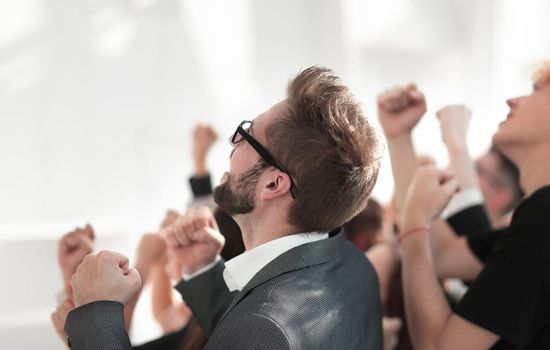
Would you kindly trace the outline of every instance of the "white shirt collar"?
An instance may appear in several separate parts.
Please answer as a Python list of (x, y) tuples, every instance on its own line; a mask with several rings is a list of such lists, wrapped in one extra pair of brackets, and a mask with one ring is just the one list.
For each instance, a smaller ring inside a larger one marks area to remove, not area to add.
[(305, 244), (328, 238), (328, 233), (302, 233), (289, 235), (265, 243), (241, 254), (226, 262), (223, 274), (224, 279), (230, 291), (242, 290), (247, 283), (264, 267), (278, 256), (295, 247)]

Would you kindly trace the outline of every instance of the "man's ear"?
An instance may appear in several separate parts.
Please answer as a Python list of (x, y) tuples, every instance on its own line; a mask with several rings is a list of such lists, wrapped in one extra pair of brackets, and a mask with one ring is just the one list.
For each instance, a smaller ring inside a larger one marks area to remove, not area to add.
[(274, 170), (265, 180), (264, 185), (260, 194), (260, 198), (266, 200), (274, 199), (285, 195), (290, 194), (291, 183), (289, 175), (285, 173), (278, 170)]

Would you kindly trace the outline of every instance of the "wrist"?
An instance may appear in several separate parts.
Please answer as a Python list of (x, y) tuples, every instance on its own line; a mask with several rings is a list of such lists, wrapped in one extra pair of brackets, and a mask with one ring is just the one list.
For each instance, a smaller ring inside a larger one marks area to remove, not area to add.
[(464, 140), (455, 138), (455, 139), (450, 140), (446, 140), (445, 143), (447, 147), (449, 153), (452, 155), (459, 153), (463, 153), (468, 151), (467, 143), (465, 139)]
[(386, 138), (389, 144), (391, 142), (394, 143), (398, 143), (401, 141), (407, 141), (412, 139), (412, 130), (408, 130), (404, 131), (389, 133), (385, 133)]
[(195, 176), (204, 176), (208, 174), (204, 160), (198, 160), (200, 161), (195, 161)]
[(200, 265), (188, 266), (190, 265), (184, 266), (182, 266), (181, 271), (182, 276), (184, 280), (189, 280), (211, 269), (216, 264), (223, 259), (221, 257), (218, 253), (215, 257), (215, 258), (208, 262)]
[(411, 213), (409, 214), (405, 214), (404, 218), (403, 219), (403, 223), (401, 228), (401, 232), (405, 232), (414, 228), (423, 227), (427, 227), (428, 229), (431, 225), (431, 220), (424, 218), (422, 215), (418, 214)]

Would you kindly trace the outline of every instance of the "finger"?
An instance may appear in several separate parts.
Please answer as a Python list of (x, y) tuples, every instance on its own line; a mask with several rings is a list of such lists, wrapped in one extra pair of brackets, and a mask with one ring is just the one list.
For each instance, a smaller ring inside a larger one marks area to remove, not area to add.
[(77, 249), (85, 250), (90, 252), (93, 250), (93, 246), (94, 242), (93, 241), (88, 234), (86, 234), (82, 233), (73, 237), (72, 238), (71, 242), (73, 243), (71, 250), (79, 250)]
[(203, 229), (197, 230), (194, 239), (199, 242), (205, 243), (213, 247), (217, 250), (221, 250), (225, 243), (225, 239), (223, 235), (219, 232), (208, 227), (204, 227)]
[(458, 180), (455, 178), (453, 178), (443, 183), (442, 187), (447, 195), (450, 197), (452, 195), (457, 192), (459, 184)]
[(175, 247), (179, 245), (178, 241), (176, 240), (175, 235), (171, 230), (168, 231), (163, 231), (165, 232), (163, 235), (164, 238), (167, 245), (167, 246), (171, 247)]
[(195, 228), (198, 229), (205, 227), (216, 228), (217, 230), (217, 225), (214, 218), (212, 211), (207, 207), (200, 207), (196, 210), (195, 223)]
[(87, 223), (85, 227), (84, 231), (88, 238), (93, 241), (95, 238), (95, 232), (92, 226), (88, 223)]
[[(176, 239), (176, 245), (174, 246), (185, 246), (189, 245), (191, 240), (189, 234), (185, 230), (181, 229), (182, 230), (177, 230), (174, 235), (175, 241)], [(195, 232), (194, 228), (191, 230), (186, 230), (192, 234)]]
[(142, 283), (141, 276), (137, 270), (138, 269), (133, 268), (129, 270), (127, 275), (126, 276), (128, 280), (131, 284), (133, 290), (136, 291), (141, 287)]
[(97, 256), (106, 260), (109, 260), (117, 264), (118, 267), (122, 270), (124, 274), (127, 274), (129, 269), (129, 258), (124, 255), (120, 253), (112, 251), (103, 251), (97, 254)]

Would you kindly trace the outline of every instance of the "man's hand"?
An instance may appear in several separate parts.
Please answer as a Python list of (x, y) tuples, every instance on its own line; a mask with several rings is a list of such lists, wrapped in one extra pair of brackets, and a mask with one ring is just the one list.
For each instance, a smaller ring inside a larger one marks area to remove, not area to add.
[(467, 146), (466, 138), (468, 129), (472, 114), (470, 109), (463, 105), (449, 105), (436, 112), (436, 115), (439, 120), (443, 141), (447, 146), (449, 148), (454, 149), (456, 148), (463, 149)]
[(199, 176), (206, 175), (206, 156), (208, 151), (214, 142), (217, 140), (218, 136), (212, 127), (198, 123), (195, 128), (193, 135), (193, 155), (195, 163), (195, 174)]
[(96, 301), (105, 300), (117, 301), (125, 305), (132, 297), (141, 285), (141, 279), (139, 274), (136, 269), (129, 269), (129, 259), (121, 254), (109, 251), (102, 251), (95, 255), (88, 255), (78, 267), (71, 280), (73, 290), (74, 304), (76, 307)]
[(67, 338), (64, 328), (65, 323), (68, 313), (74, 309), (75, 307), (71, 299), (67, 299), (65, 302), (58, 306), (55, 311), (51, 315), (51, 320), (54, 328), (56, 332), (59, 336), (64, 344), (68, 347)]
[(161, 224), (161, 228), (164, 228), (170, 225), (176, 221), (179, 217), (180, 216), (178, 212), (174, 210), (170, 209), (166, 211), (165, 218), (164, 218)]
[(388, 139), (395, 138), (411, 132), (414, 127), (425, 113), (427, 109), (424, 95), (418, 90), (414, 84), (410, 84), (406, 86), (394, 88), (385, 92), (378, 97), (378, 114), (381, 125), (385, 134)]
[(195, 272), (213, 262), (222, 249), (225, 243), (225, 239), (219, 232), (214, 218), (211, 211), (205, 207), (194, 210), (190, 209), (180, 217), (171, 225), (161, 231), (164, 236), (168, 247), (176, 260), (181, 265), (184, 272), (190, 274)]
[(76, 270), (77, 266), (81, 263), (85, 256), (92, 253), (95, 234), (91, 225), (87, 224), (84, 229), (78, 228), (62, 236), (58, 244), (58, 262), (61, 269), (65, 285), (67, 285), (71, 277)]
[(456, 180), (451, 178), (450, 176), (439, 171), (434, 166), (425, 166), (419, 168), (415, 174), (405, 199), (404, 212), (403, 227), (408, 228), (420, 226), (429, 226), (434, 219), (437, 218), (458, 188), (458, 184)]

